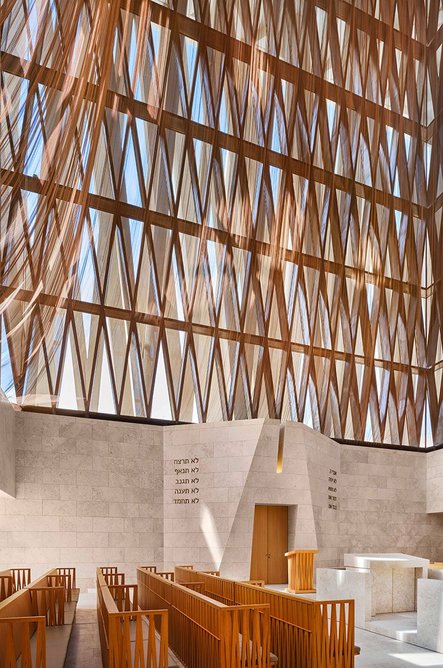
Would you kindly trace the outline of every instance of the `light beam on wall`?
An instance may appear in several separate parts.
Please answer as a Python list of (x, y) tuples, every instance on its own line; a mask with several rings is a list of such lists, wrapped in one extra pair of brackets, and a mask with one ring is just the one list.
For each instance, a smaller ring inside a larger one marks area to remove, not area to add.
[(221, 562), (223, 551), (218, 533), (212, 513), (206, 504), (203, 504), (201, 508), (200, 521), (200, 527), (215, 566), (218, 569)]
[(283, 457), (284, 445), (285, 425), (283, 424), (280, 425), (279, 436), (278, 447), (277, 460), (276, 473), (282, 473), (283, 467)]

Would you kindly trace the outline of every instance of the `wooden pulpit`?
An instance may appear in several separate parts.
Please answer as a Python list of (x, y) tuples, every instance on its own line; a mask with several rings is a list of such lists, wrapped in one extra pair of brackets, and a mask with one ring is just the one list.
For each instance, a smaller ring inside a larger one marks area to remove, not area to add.
[(314, 559), (319, 550), (305, 549), (300, 549), (284, 553), (288, 560), (288, 591), (292, 593), (312, 593), (316, 591), (313, 586), (314, 568)]

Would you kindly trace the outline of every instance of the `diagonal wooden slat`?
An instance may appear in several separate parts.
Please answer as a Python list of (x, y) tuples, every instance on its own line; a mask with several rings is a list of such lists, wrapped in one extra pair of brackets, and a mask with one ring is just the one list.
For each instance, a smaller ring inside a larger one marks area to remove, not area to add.
[[(24, 404), (62, 405), (77, 411), (201, 421), (265, 416), (301, 420), (336, 438), (424, 446), (443, 441), (441, 367), (443, 363), (442, 214), (443, 210), (441, 9), (438, 1), (349, 3), (344, 0), (169, 3), (146, 0), (117, 0), (97, 10), (86, 0), (43, 2), (30, 22), (27, 6), (14, 0), (1, 9), (0, 204), (0, 332), (3, 362), (0, 385)], [(70, 395), (66, 390), (68, 381), (76, 386)]]

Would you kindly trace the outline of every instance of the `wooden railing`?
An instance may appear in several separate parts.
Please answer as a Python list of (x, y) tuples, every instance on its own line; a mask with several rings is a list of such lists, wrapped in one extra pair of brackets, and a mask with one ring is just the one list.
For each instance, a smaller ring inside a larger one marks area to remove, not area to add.
[(204, 582), (190, 582), (186, 583), (179, 583), (177, 584), (181, 584), (187, 588), (200, 593), (205, 594)]
[(106, 566), (102, 567), (98, 567), (102, 572), (105, 576), (106, 575), (119, 572), (118, 571), (118, 568), (115, 566)]
[(108, 586), (112, 585), (114, 586), (119, 585), (121, 586), (125, 584), (125, 574), (121, 572), (114, 572), (116, 573), (111, 573), (103, 574), (103, 577), (105, 581)]
[(149, 565), (147, 566), (140, 566), (140, 567), (149, 572), (157, 573), (157, 567), (154, 565)]
[[(137, 610), (137, 585), (112, 585), (108, 586), (101, 569), (97, 569), (97, 611), (103, 664), (104, 668), (168, 668), (168, 610)], [(131, 586), (133, 588), (132, 609), (126, 610), (127, 600)], [(124, 610), (119, 610), (116, 601), (113, 596), (117, 598)], [(118, 593), (123, 591), (123, 587), (126, 591), (125, 595)]]
[(165, 608), (169, 611), (170, 625), (170, 644), (172, 649), (184, 664), (193, 668), (270, 668), (270, 630), (269, 605), (252, 605), (226, 606), (184, 586), (166, 579), (155, 573), (138, 567), (137, 572), (137, 580), (139, 587), (139, 601), (142, 606), (156, 609)]
[(66, 600), (70, 602), (72, 601), (73, 591), (77, 588), (76, 581), (76, 569), (73, 567), (66, 567), (62, 568), (57, 568), (57, 575), (64, 577), (64, 585), (66, 588), (67, 595), (66, 596)]
[(108, 587), (112, 597), (117, 607), (120, 612), (124, 611), (128, 612), (130, 611), (138, 611), (138, 589), (137, 585), (109, 585)]
[(236, 605), (234, 588), (235, 582), (218, 576), (214, 576), (200, 571), (194, 571), (192, 568), (179, 566), (175, 568), (175, 580), (182, 584), (188, 584), (194, 582), (203, 582), (205, 593), (209, 597), (226, 605)]
[(63, 575), (56, 573), (56, 574), (48, 576), (48, 587), (57, 588), (63, 588), (64, 595), (66, 602), (71, 601), (72, 595), (72, 590), (70, 586), (70, 579), (69, 575)]
[(314, 601), (247, 583), (230, 580), (210, 575), (188, 568), (176, 567), (175, 572), (177, 582), (203, 582), (206, 596), (227, 605), (266, 604), (270, 605), (271, 652), (277, 655), (279, 668), (291, 668), (295, 665), (299, 668), (354, 668), (354, 600), (324, 601)]
[(0, 572), (0, 602), (4, 600), (15, 592), (20, 590), (26, 586), (29, 585), (31, 576), (31, 570), (28, 568), (15, 568), (9, 569)]
[(172, 571), (156, 571), (157, 574), (166, 579), (173, 582), (175, 577), (175, 573)]
[[(0, 666), (7, 668), (11, 668), (18, 665), (28, 668), (46, 668), (46, 647), (45, 618), (36, 616), (22, 616), (14, 617), (0, 618), (0, 647), (2, 648), (0, 654)], [(31, 653), (31, 637), (36, 633), (35, 652)], [(17, 662), (19, 656), (21, 657), (19, 665)]]
[[(30, 592), (32, 604), (36, 615), (45, 617), (46, 621), (46, 626), (56, 626), (63, 625), (65, 620), (65, 603), (66, 591), (63, 585), (57, 586), (49, 584), (48, 586), (32, 586), (27, 590)], [(48, 580), (52, 577), (49, 575)]]
[(31, 568), (12, 568), (11, 571), (13, 575), (14, 581), (15, 591), (19, 591), (27, 586), (31, 583)]
[[(10, 668), (16, 665), (16, 661), (20, 656), (20, 666), (28, 668), (44, 668), (46, 664), (46, 626), (56, 626), (64, 623), (64, 614), (66, 590), (64, 585), (51, 586), (52, 579), (61, 577), (57, 571), (65, 569), (52, 569), (39, 578), (13, 594), (0, 603), (0, 668)], [(28, 573), (18, 574), (21, 586), (26, 580)], [(31, 638), (36, 633), (35, 649), (31, 653)], [(22, 569), (13, 569), (17, 571)]]
[(12, 571), (8, 570), (0, 572), (0, 602), (4, 600), (10, 596), (16, 591)]

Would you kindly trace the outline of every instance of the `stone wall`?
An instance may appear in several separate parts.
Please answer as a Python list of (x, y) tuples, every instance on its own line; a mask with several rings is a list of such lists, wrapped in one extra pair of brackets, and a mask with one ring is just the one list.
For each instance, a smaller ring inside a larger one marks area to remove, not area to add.
[[(443, 513), (443, 449), (431, 452), (426, 455), (427, 465), (427, 513)], [(443, 551), (442, 551), (438, 560), (443, 562)]]
[(94, 420), (22, 412), (17, 414), (16, 435), (16, 499), (0, 499), (0, 570), (12, 566), (32, 566), (33, 577), (55, 566), (76, 566), (81, 588), (94, 587), (96, 565), (114, 563), (127, 573), (131, 581), (135, 574), (135, 567), (141, 563), (163, 562), (163, 483), (162, 428), (110, 421)]
[(341, 479), (340, 520), (339, 531), (341, 552), (401, 552), (434, 560), (443, 558), (443, 515), (427, 515), (427, 463), (431, 454), (356, 447), (348, 445), (341, 448)]
[(203, 569), (219, 568), (229, 539), (232, 534), (234, 521), (238, 522), (238, 508), (264, 422), (259, 420), (229, 423), (165, 427), (164, 441), (165, 473), (164, 503), (165, 511), (165, 568), (172, 568), (175, 563), (192, 563)]
[(16, 412), (0, 389), (0, 497), (6, 495), (15, 496), (15, 430)]
[(427, 454), (341, 445), (299, 423), (283, 423), (281, 472), (277, 472), (280, 422), (266, 419), (212, 424), (165, 427), (18, 412), (15, 416), (17, 498), (0, 498), (0, 569), (15, 565), (31, 565), (34, 576), (55, 565), (76, 565), (81, 587), (93, 587), (95, 566), (110, 563), (118, 565), (132, 581), (136, 565), (154, 563), (169, 569), (179, 563), (191, 563), (202, 569), (220, 568), (225, 576), (249, 578), (254, 509), (255, 504), (289, 505), (288, 548), (319, 548), (317, 566), (339, 566), (346, 551), (399, 551), (439, 560), (443, 560), (443, 516), (439, 505), (443, 451)]
[[(443, 516), (426, 514), (427, 454), (341, 445), (299, 423), (284, 424), (283, 460), (281, 473), (276, 473), (280, 423), (272, 420), (253, 420), (241, 422), (166, 428), (165, 437), (165, 557), (167, 569), (179, 562), (196, 564), (201, 569), (220, 568), (227, 577), (249, 578), (254, 509), (255, 504), (289, 505), (288, 548), (318, 548), (317, 566), (341, 566), (345, 552), (403, 552), (434, 559), (441, 558), (443, 551)], [(195, 464), (199, 468), (198, 479), (198, 495), (192, 495), (192, 486), (187, 485), (188, 476), (172, 475), (174, 458), (179, 471)]]

